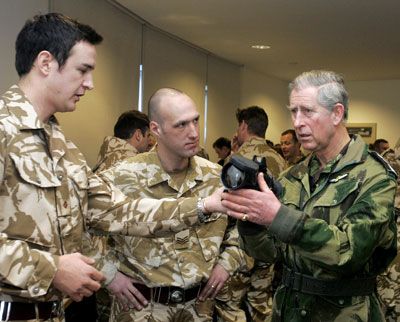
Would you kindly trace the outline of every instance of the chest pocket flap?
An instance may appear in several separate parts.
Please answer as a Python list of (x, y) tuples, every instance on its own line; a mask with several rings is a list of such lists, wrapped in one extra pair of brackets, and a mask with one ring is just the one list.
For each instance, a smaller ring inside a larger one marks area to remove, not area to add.
[(10, 153), (9, 155), (13, 162), (17, 171), (22, 179), (23, 180), (29, 183), (42, 188), (59, 187), (61, 183), (53, 172), (51, 165), (51, 160), (46, 157), (45, 159), (41, 158), (35, 158), (31, 156), (20, 156), (14, 153)]
[(329, 185), (326, 190), (319, 199), (315, 202), (314, 206), (317, 207), (321, 206), (322, 207), (331, 207), (339, 205), (343, 203), (346, 198), (350, 198), (352, 203), (357, 196), (358, 188), (360, 184), (360, 181), (356, 179), (349, 179), (345, 180), (342, 180), (335, 183), (333, 182), (329, 182)]

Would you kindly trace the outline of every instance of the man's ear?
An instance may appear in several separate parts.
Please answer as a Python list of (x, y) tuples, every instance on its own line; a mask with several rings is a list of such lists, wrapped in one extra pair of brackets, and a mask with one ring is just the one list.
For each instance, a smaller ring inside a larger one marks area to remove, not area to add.
[(51, 69), (54, 68), (54, 64), (55, 60), (53, 56), (50, 52), (46, 51), (41, 51), (36, 58), (34, 64), (40, 73), (41, 73), (46, 76), (50, 73)]
[(158, 123), (154, 121), (150, 121), (149, 126), (150, 129), (153, 134), (158, 138), (160, 136), (160, 132), (161, 128), (159, 124)]
[(344, 120), (345, 110), (344, 106), (340, 103), (336, 103), (333, 109), (332, 113), (333, 121), (334, 125), (338, 125), (340, 123)]

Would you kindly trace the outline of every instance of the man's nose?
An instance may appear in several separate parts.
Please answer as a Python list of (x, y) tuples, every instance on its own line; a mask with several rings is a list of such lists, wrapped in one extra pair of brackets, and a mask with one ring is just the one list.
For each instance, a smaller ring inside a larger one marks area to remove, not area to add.
[(190, 137), (194, 138), (198, 137), (199, 134), (198, 123), (191, 122), (189, 125), (189, 133)]
[(84, 86), (86, 90), (92, 90), (94, 87), (93, 76), (91, 72), (89, 72), (85, 77), (83, 84), (83, 86)]
[(299, 110), (298, 112), (292, 114), (292, 119), (293, 125), (295, 128), (299, 128), (303, 123), (303, 119), (302, 114)]

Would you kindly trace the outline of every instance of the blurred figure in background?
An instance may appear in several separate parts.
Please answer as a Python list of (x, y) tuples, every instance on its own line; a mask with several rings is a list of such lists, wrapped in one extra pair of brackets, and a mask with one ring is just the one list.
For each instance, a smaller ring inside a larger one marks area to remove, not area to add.
[(283, 132), (282, 132), (280, 140), (281, 144), (281, 147), (283, 155), (289, 166), (296, 164), (304, 158), (304, 156), (301, 151), (301, 146), (297, 138), (296, 133), (294, 129), (289, 129)]
[(227, 138), (223, 137), (219, 137), (213, 144), (213, 147), (219, 159), (217, 163), (222, 166), (225, 164), (225, 160), (230, 156), (231, 152), (231, 141)]

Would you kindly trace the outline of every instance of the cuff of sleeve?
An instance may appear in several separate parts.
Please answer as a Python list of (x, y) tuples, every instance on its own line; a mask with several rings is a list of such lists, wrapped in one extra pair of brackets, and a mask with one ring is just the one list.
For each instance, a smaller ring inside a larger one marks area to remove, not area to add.
[(245, 222), (238, 220), (237, 223), (237, 227), (240, 235), (245, 235), (247, 236), (257, 234), (260, 232), (265, 230), (266, 228), (265, 226), (259, 225), (251, 222), (245, 221)]
[(106, 286), (110, 284), (113, 280), (118, 270), (116, 266), (111, 263), (108, 262), (104, 264), (101, 271), (104, 275), (105, 276), (105, 280), (103, 283), (104, 286)]
[(301, 237), (302, 232), (305, 220), (306, 220), (306, 215), (300, 211), (290, 208), (282, 204), (276, 216), (269, 227), (269, 233), (273, 234), (277, 238), (282, 241), (286, 243), (293, 243)]
[(59, 257), (55, 255), (49, 253), (36, 250), (32, 250), (31, 254), (33, 261), (37, 263), (34, 273), (30, 276), (27, 289), (31, 297), (36, 297), (45, 295), (48, 291), (54, 278), (55, 274), (56, 274), (59, 260)]

